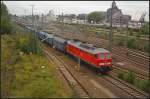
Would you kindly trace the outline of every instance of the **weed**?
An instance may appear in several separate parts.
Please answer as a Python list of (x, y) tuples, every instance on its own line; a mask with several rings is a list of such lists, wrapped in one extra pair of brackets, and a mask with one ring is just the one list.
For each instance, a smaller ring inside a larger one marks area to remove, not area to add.
[(122, 37), (120, 39), (119, 37), (118, 45), (120, 46), (124, 46), (125, 39), (126, 38)]
[(123, 79), (124, 74), (121, 72), (118, 73), (118, 78)]
[(135, 76), (133, 73), (134, 72), (129, 72), (128, 75), (127, 82), (132, 83), (130, 84), (134, 84)]
[(149, 88), (150, 84), (149, 80), (143, 80), (135, 79), (134, 81), (134, 85), (138, 88), (146, 92), (149, 92)]
[(126, 73), (120, 72), (118, 74), (118, 78), (119, 78), (133, 85), (142, 90), (146, 92), (149, 92), (149, 88), (150, 84), (149, 80), (140, 80), (137, 78), (136, 77), (133, 73), (133, 72)]
[(132, 39), (128, 39), (127, 43), (127, 47), (130, 48), (135, 48), (135, 39), (133, 37)]
[(40, 46), (40, 42), (38, 40), (34, 40), (33, 36), (30, 32), (29, 34), (24, 35), (26, 34), (20, 34), (20, 37), (18, 41), (18, 46), (17, 47), (22, 51), (27, 54), (31, 53), (32, 52), (33, 54), (34, 50), (34, 45), (36, 45), (35, 48), (36, 46), (36, 50), (35, 54), (42, 55), (42, 47)]
[[(1, 62), (2, 62), (1, 68), (2, 74), (2, 97), (19, 98), (25, 98), (23, 97), (30, 98), (47, 98), (49, 97), (56, 98), (63, 97), (61, 98), (71, 97), (72, 92), (68, 91), (65, 91), (65, 89), (60, 80), (57, 78), (55, 66), (54, 67), (51, 63), (50, 65), (49, 62), (43, 55), (41, 56), (37, 54), (31, 54), (26, 53), (28, 48), (24, 48), (29, 44), (28, 41), (27, 35), (21, 34), (18, 36), (15, 36), (15, 38), (19, 37), (17, 38), (19, 39), (12, 38), (12, 35), (2, 35), (2, 58)], [(10, 65), (10, 64), (6, 61), (10, 59), (10, 55), (12, 56), (11, 58), (15, 59), (16, 56), (17, 58), (17, 54), (16, 53), (20, 54), (18, 55), (19, 61), (16, 62)], [(12, 42), (17, 40), (18, 40), (17, 43), (21, 44), (16, 46), (16, 44)], [(5, 76), (7, 72), (7, 77), (9, 73), (10, 78), (8, 76), (6, 80)], [(16, 51), (12, 53), (11, 54), (11, 50)], [(41, 66), (45, 66), (45, 68), (41, 68)], [(11, 41), (11, 42), (7, 42), (7, 41)]]

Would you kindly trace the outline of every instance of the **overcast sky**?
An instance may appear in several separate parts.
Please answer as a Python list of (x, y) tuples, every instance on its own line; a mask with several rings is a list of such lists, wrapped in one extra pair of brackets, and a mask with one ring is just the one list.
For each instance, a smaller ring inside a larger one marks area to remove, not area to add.
[[(50, 11), (49, 10), (53, 9), (55, 15), (61, 14), (63, 12), (65, 14), (71, 14), (88, 13), (94, 11), (107, 11), (108, 8), (110, 8), (112, 1), (4, 1), (4, 2), (7, 6), (10, 13), (18, 15), (24, 15), (25, 13), (24, 9), (25, 10), (27, 15), (31, 14), (31, 6), (29, 5), (35, 5), (34, 8), (34, 13), (38, 14), (42, 14), (42, 13), (46, 14)], [(143, 12), (146, 12), (146, 20), (149, 20), (149, 1), (116, 1), (116, 3), (120, 10), (121, 8), (123, 13), (124, 14), (128, 14), (132, 16), (132, 19), (136, 19), (135, 20), (139, 19)]]

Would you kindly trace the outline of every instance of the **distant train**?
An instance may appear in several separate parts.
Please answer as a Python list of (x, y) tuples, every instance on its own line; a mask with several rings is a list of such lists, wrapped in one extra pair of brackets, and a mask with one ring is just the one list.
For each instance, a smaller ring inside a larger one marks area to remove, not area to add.
[[(92, 66), (96, 67), (98, 69), (102, 72), (107, 72), (112, 70), (112, 59), (111, 54), (108, 50), (101, 48), (94, 47), (92, 44), (87, 44), (79, 41), (67, 39), (66, 38), (62, 38), (62, 37), (51, 34), (49, 34), (45, 32), (40, 31), (36, 31), (36, 32), (38, 35), (39, 39), (40, 39), (44, 41), (50, 45), (64, 53), (70, 54), (71, 55), (77, 58), (79, 58), (83, 61), (91, 65)], [(35, 31), (35, 30), (29, 27), (26, 27), (27, 29), (31, 31)]]

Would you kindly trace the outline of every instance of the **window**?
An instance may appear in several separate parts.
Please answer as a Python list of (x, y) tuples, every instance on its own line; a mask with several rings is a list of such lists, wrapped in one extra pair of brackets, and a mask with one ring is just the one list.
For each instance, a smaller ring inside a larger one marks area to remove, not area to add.
[(110, 53), (107, 53), (106, 56), (107, 59), (110, 59), (111, 58)]
[(100, 59), (104, 59), (105, 57), (104, 53), (100, 53)]
[(97, 58), (98, 58), (98, 54), (93, 55)]

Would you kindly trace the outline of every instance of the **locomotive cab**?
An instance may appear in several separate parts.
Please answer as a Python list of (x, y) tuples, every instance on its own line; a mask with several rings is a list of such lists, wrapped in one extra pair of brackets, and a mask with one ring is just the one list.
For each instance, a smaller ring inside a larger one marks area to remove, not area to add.
[(110, 53), (108, 52), (104, 52), (96, 54), (97, 61), (97, 63), (98, 61), (97, 66), (100, 67), (100, 69), (105, 70), (112, 70), (112, 58)]

